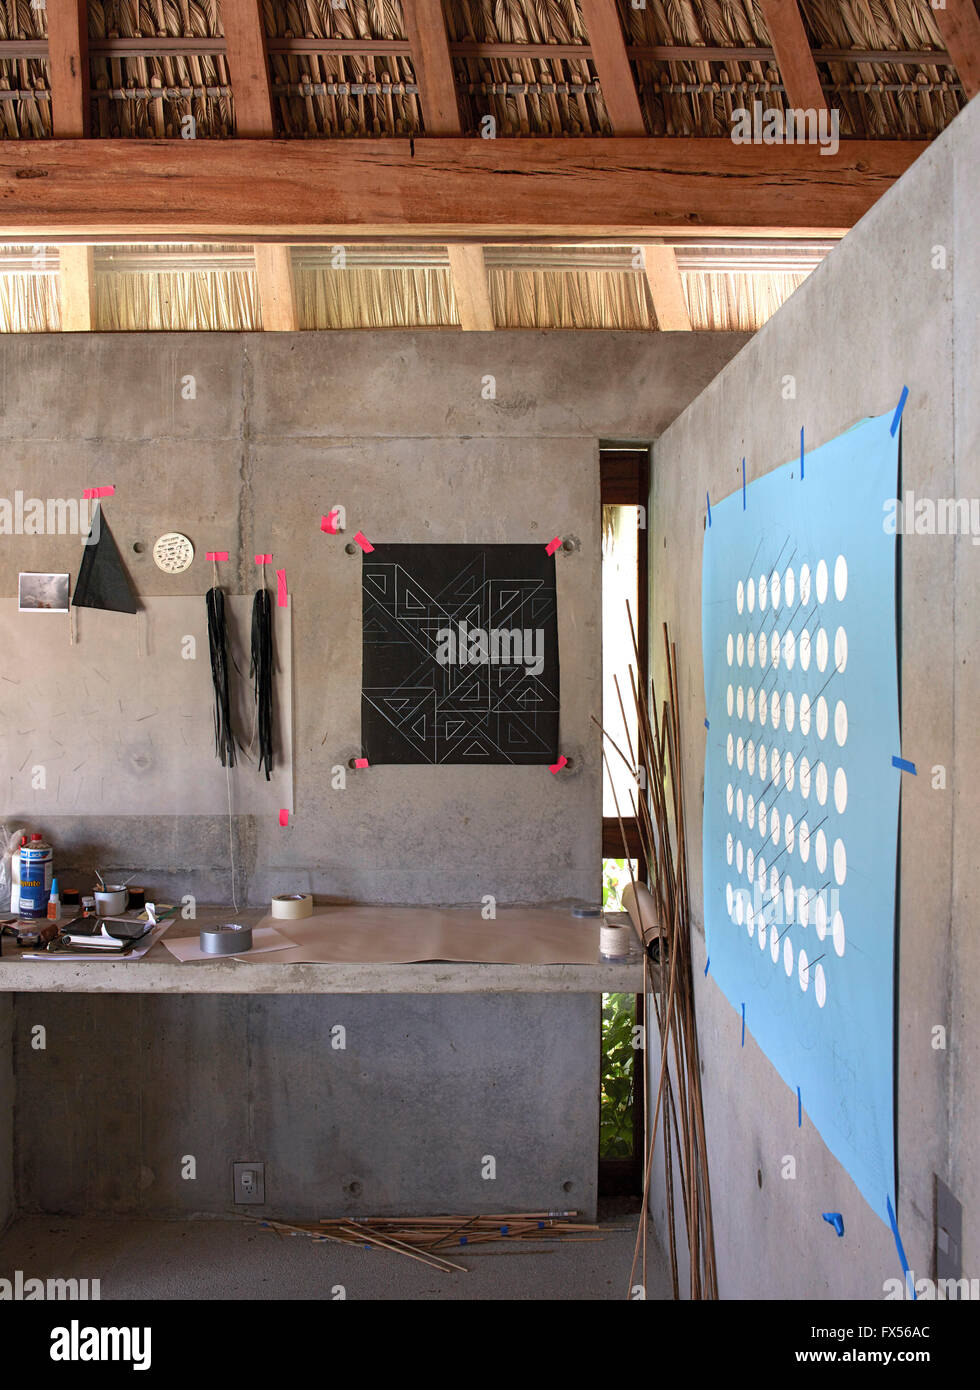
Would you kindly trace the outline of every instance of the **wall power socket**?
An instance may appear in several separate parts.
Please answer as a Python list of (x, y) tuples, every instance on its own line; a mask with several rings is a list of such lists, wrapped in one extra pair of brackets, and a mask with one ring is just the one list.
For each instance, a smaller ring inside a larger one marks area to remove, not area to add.
[(233, 1166), (234, 1189), (233, 1200), (235, 1204), (265, 1204), (264, 1162), (235, 1162)]

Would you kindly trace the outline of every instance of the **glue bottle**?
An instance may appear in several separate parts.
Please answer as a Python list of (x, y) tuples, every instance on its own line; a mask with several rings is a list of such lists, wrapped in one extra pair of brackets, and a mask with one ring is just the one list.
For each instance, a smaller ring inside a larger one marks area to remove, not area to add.
[(55, 876), (52, 880), (50, 897), (48, 901), (47, 916), (50, 921), (55, 921), (59, 920), (61, 907), (58, 881)]

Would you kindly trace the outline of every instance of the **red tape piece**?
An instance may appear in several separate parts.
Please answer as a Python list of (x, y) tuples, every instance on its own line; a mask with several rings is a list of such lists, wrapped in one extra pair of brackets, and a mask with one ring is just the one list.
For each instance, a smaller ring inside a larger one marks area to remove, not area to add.
[(222, 562), (228, 561), (229, 557), (229, 552), (225, 551), (219, 552), (214, 551), (210, 552), (206, 552), (206, 559), (211, 561)]
[(271, 553), (267, 553), (265, 554), (255, 554), (255, 563), (258, 565), (271, 563), (273, 557)]
[(369, 767), (369, 762), (367, 758), (359, 758), (355, 760), (355, 767), (359, 769)]
[(286, 574), (285, 569), (277, 569), (276, 573), (278, 584), (278, 606), (288, 606), (288, 596), (286, 582)]
[(333, 510), (330, 514), (321, 516), (320, 529), (324, 532), (331, 534), (338, 534), (339, 529), (336, 523), (337, 512)]
[(354, 537), (355, 544), (358, 544), (365, 553), (369, 553), (373, 551), (374, 547), (359, 530)]
[(109, 485), (100, 487), (85, 489), (83, 493), (83, 500), (92, 500), (114, 495), (115, 489), (113, 485)]
[(564, 755), (560, 755), (557, 762), (549, 767), (550, 772), (555, 776), (567, 763), (567, 757)]
[(561, 538), (557, 536), (550, 541), (546, 547), (546, 552), (549, 556), (553, 555), (562, 544)]
[(289, 820), (289, 810), (283, 807), (279, 812), (279, 823), (280, 827), (287, 827)]

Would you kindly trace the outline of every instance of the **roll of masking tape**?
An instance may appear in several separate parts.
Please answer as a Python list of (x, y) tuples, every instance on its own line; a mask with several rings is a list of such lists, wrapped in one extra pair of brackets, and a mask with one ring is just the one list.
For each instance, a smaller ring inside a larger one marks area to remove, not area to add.
[(603, 957), (613, 959), (620, 959), (628, 957), (630, 950), (631, 927), (623, 925), (607, 925), (603, 924), (600, 928), (600, 953)]
[(282, 894), (274, 896), (271, 903), (271, 910), (273, 918), (288, 920), (296, 920), (310, 917), (313, 912), (313, 898), (311, 894), (297, 893), (293, 894)]
[(200, 946), (202, 951), (208, 954), (227, 956), (250, 950), (252, 946), (252, 927), (234, 923), (225, 923), (200, 929)]

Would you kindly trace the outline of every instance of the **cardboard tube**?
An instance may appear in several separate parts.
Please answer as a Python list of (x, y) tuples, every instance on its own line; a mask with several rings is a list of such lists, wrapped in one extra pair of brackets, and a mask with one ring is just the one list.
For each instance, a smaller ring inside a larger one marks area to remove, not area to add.
[(628, 913), (645, 946), (658, 936), (657, 910), (654, 898), (644, 884), (638, 882), (635, 887), (632, 883), (626, 886), (622, 895), (623, 906)]

